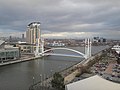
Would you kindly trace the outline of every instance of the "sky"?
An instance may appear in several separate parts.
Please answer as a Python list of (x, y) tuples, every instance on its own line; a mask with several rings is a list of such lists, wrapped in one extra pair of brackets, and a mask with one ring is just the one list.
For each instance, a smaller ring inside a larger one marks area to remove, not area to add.
[(39, 22), (41, 23), (40, 27), (42, 34), (43, 37), (48, 38), (82, 38), (98, 36), (101, 37), (113, 39), (120, 39), (120, 0), (0, 0), (0, 37), (6, 37), (11, 36), (20, 37), (23, 32), (24, 34), (27, 29), (27, 25), (32, 22)]

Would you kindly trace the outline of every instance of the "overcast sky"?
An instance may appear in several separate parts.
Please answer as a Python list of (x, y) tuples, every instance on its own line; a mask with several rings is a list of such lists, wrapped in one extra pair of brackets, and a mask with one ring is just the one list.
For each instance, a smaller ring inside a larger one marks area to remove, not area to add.
[(51, 38), (81, 38), (97, 36), (108, 38), (120, 39), (120, 0), (0, 0), (0, 36), (11, 36), (9, 35), (15, 36), (19, 36), (26, 31), (27, 27), (28, 24), (34, 21), (38, 21), (42, 23), (41, 24), (40, 28), (42, 32), (44, 37)]

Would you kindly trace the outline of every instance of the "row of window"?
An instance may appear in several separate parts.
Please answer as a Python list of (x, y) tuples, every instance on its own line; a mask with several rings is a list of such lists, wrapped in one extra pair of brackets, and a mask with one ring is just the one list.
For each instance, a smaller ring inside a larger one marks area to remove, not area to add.
[(0, 52), (0, 56), (1, 58), (4, 57), (19, 57), (19, 51), (10, 51), (8, 52)]

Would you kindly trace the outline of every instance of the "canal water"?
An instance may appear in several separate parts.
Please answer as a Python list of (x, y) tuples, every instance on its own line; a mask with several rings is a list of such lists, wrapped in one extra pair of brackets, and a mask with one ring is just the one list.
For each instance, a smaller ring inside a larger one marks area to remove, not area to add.
[[(53, 56), (48, 56), (43, 58), (30, 61), (14, 64), (0, 67), (0, 90), (28, 90), (31, 84), (35, 83), (36, 82), (40, 81), (40, 75), (44, 76), (45, 77), (49, 77), (56, 72), (64, 70), (64, 69), (69, 67), (83, 60), (85, 58), (77, 58), (69, 57)], [(106, 46), (95, 46), (93, 47), (92, 48), (92, 54), (94, 54), (108, 47)], [(57, 50), (53, 52), (57, 53), (68, 54), (76, 55), (78, 54), (69, 51), (63, 50)], [(84, 53), (84, 48), (82, 47), (68, 47), (79, 51), (80, 51)]]

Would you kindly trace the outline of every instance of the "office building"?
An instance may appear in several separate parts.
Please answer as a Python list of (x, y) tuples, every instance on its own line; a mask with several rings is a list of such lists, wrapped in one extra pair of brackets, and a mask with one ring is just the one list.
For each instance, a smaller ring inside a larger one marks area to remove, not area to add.
[(20, 42), (20, 40), (16, 45), (18, 48), (19, 46), (22, 54), (34, 53), (35, 49), (35, 45), (24, 42)]
[(21, 55), (20, 56), (20, 52), (19, 47), (14, 47), (10, 45), (5, 45), (5, 41), (0, 40), (0, 62), (8, 61), (13, 60), (19, 59)]
[(22, 39), (24, 39), (24, 34), (22, 34)]
[(95, 42), (99, 43), (97, 42), (101, 43), (105, 43), (106, 41), (106, 39), (102, 37), (101, 38), (99, 37), (94, 37), (93, 40), (93, 42)]

